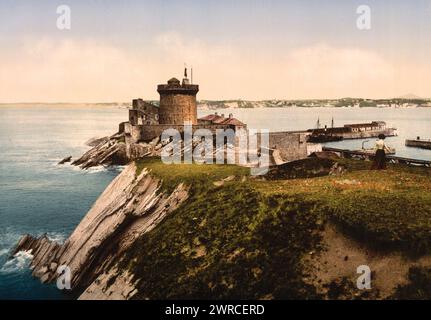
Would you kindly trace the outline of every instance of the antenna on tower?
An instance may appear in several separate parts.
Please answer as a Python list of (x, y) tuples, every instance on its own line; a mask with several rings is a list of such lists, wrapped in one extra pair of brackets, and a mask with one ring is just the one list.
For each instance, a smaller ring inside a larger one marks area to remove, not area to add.
[(191, 84), (193, 84), (193, 68), (191, 65)]

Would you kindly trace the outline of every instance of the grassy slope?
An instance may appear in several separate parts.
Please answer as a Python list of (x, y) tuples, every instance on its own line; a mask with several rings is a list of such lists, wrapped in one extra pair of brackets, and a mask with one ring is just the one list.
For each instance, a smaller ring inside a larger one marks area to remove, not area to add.
[[(257, 180), (243, 177), (248, 175), (248, 169), (235, 166), (199, 165), (165, 165), (154, 159), (148, 159), (138, 162), (139, 168), (148, 167), (155, 176), (163, 179), (163, 189), (170, 192), (179, 182), (184, 182), (191, 187), (189, 199), (156, 228), (136, 241), (122, 261), (122, 267), (132, 270), (138, 282), (139, 298), (319, 298), (314, 289), (303, 282), (301, 258), (307, 252), (319, 249), (320, 231), (327, 220), (335, 222), (350, 234), (381, 248), (400, 248), (408, 252), (422, 252), (429, 251), (431, 239), (431, 188), (430, 171), (426, 169), (393, 166), (387, 171), (379, 172), (364, 170), (370, 165), (360, 161), (343, 161), (350, 171), (340, 176), (272, 181)], [(213, 182), (233, 175), (237, 178), (216, 187)], [(400, 295), (412, 290), (405, 288)]]

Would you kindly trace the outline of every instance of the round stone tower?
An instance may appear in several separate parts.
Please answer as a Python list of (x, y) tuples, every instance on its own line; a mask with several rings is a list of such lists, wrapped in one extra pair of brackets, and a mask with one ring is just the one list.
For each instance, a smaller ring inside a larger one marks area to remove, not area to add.
[(166, 84), (158, 85), (157, 90), (160, 95), (159, 116), (159, 124), (168, 124), (183, 125), (185, 121), (193, 124), (197, 124), (197, 112), (196, 95), (199, 90), (199, 86), (197, 85), (189, 84), (189, 79), (184, 78), (181, 85), (177, 78), (172, 78)]

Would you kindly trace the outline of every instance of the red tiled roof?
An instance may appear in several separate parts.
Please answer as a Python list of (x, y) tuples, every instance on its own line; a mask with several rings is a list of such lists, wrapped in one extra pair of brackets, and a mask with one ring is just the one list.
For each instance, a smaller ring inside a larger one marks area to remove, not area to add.
[(222, 121), (218, 123), (221, 124), (228, 124), (238, 126), (244, 126), (246, 125), (237, 119), (235, 118), (227, 118)]
[(220, 124), (227, 120), (227, 118), (223, 117), (219, 117), (215, 119), (214, 118), (213, 123), (218, 124)]
[(206, 116), (205, 116), (198, 119), (199, 120), (206, 121), (210, 121), (214, 124), (226, 124), (238, 126), (244, 126), (246, 125), (237, 119), (232, 117), (228, 118), (215, 114), (211, 114)]
[(204, 117), (199, 118), (198, 120), (209, 121), (214, 121), (212, 122), (219, 121), (223, 121), (225, 118), (219, 115), (213, 114), (209, 114), (211, 115), (208, 115)]

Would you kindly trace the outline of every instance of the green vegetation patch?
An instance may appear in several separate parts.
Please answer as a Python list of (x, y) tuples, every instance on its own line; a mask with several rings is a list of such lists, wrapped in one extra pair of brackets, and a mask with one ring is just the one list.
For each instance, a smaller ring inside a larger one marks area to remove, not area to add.
[(138, 293), (136, 298), (145, 299), (215, 299), (296, 299), (319, 298), (313, 287), (305, 283), (302, 262), (305, 254), (320, 250), (321, 231), (328, 220), (335, 222), (348, 234), (383, 248), (400, 248), (409, 252), (429, 252), (431, 241), (431, 184), (429, 169), (394, 166), (385, 171), (368, 171), (369, 162), (342, 160), (338, 162), (348, 169), (343, 175), (283, 180), (265, 180), (249, 177), (249, 169), (226, 165), (166, 165), (155, 159), (147, 159), (137, 162), (138, 169), (148, 168), (150, 173), (162, 181), (162, 190), (171, 192), (180, 182), (190, 186), (189, 198), (154, 229), (140, 237), (122, 259), (121, 267), (130, 270), (136, 276)]
[(370, 164), (364, 161), (344, 160), (338, 162), (347, 168), (347, 173), (337, 176), (329, 176), (310, 179), (300, 179), (254, 183), (255, 188), (268, 194), (275, 193), (281, 193), (287, 195), (304, 194), (308, 200), (314, 200), (320, 202), (326, 218), (337, 224), (347, 234), (378, 249), (401, 250), (408, 254), (418, 254), (431, 253), (431, 188), (430, 169), (410, 167), (401, 165), (390, 165), (388, 170), (382, 171), (373, 171), (367, 170)]
[(205, 191), (213, 185), (213, 182), (221, 180), (231, 176), (237, 177), (248, 176), (251, 169), (234, 165), (225, 165), (181, 164), (164, 164), (158, 157), (153, 157), (151, 158), (146, 158), (142, 160), (136, 161), (137, 169), (137, 176), (141, 173), (144, 168), (148, 169), (152, 175), (156, 177), (162, 181), (161, 190), (170, 193), (181, 183), (191, 186), (191, 191), (194, 192)]
[(404, 190), (393, 190), (385, 192), (376, 192), (371, 194), (367, 191), (358, 190), (357, 192), (341, 194), (331, 201), (331, 208), (333, 212), (332, 218), (344, 228), (346, 232), (362, 241), (376, 246), (383, 249), (398, 249), (410, 254), (418, 254), (429, 253), (431, 246), (431, 193), (419, 191), (417, 193)]
[[(237, 298), (306, 298), (315, 297), (314, 289), (302, 281), (300, 261), (304, 253), (318, 246), (320, 237), (316, 230), (321, 226), (316, 203), (300, 197), (286, 197), (279, 195), (266, 196), (255, 191), (248, 179), (244, 181), (243, 177), (247, 177), (249, 170), (233, 166), (219, 166), (179, 165), (170, 167), (166, 172), (166, 165), (161, 165), (154, 160), (138, 163), (150, 169), (152, 174), (163, 180), (167, 189), (173, 189), (167, 184), (183, 182), (184, 174), (192, 192), (189, 199), (152, 231), (142, 236), (127, 253), (122, 263), (122, 267), (131, 270), (138, 281), (139, 298), (161, 299), (212, 298), (226, 299)], [(236, 179), (217, 187), (213, 183), (234, 174)]]

